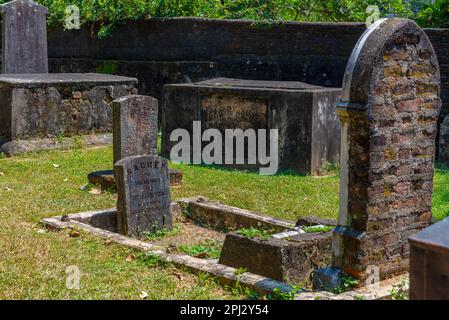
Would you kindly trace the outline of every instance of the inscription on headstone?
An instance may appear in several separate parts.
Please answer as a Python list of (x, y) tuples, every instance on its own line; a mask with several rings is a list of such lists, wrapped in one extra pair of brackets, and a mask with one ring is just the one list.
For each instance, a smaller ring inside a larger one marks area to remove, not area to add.
[(3, 15), (2, 28), (2, 73), (11, 74), (21, 74), (48, 73), (47, 46), (46, 16), (48, 12), (47, 8), (31, 0), (15, 0), (0, 6), (0, 10)]
[(142, 155), (146, 154), (153, 155), (157, 155), (157, 132), (158, 110), (158, 100), (150, 96), (134, 95), (130, 95), (118, 99), (113, 102), (113, 125), (114, 163), (126, 157), (137, 155)]
[(169, 178), (168, 164), (166, 159), (157, 156), (149, 155), (126, 157), (114, 165), (118, 196), (117, 207), (118, 228), (120, 233), (131, 237), (140, 238), (148, 232), (163, 229), (172, 229), (172, 218), (170, 208), (171, 200)]

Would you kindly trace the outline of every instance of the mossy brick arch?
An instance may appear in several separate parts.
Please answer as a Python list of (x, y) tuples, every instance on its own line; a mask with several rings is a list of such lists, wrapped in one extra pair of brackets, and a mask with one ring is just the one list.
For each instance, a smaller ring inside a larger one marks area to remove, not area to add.
[(333, 266), (359, 279), (367, 278), (366, 270), (371, 265), (379, 268), (381, 278), (387, 278), (407, 271), (409, 251), (408, 237), (429, 225), (432, 217), (431, 209), (434, 167), (435, 142), (437, 131), (437, 121), (441, 105), (440, 96), (440, 76), (438, 62), (432, 45), (425, 33), (413, 21), (401, 19), (381, 19), (366, 30), (354, 49), (346, 69), (341, 102), (338, 107), (342, 133), (341, 148), (341, 166), (340, 209), (338, 225), (334, 232), (333, 247)]

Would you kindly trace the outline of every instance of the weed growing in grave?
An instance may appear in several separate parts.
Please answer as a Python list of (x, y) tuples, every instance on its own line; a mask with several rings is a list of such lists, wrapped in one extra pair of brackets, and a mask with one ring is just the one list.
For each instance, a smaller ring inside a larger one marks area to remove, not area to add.
[(81, 136), (75, 136), (74, 139), (75, 148), (77, 149), (81, 149), (84, 148), (85, 144), (84, 138)]
[(167, 237), (178, 235), (181, 230), (180, 226), (176, 225), (171, 229), (163, 229), (145, 233), (144, 236), (146, 241), (152, 241)]
[(317, 170), (317, 175), (320, 176), (324, 176), (332, 174), (337, 174), (339, 170), (338, 164), (334, 163), (331, 162), (326, 160), (322, 164)]
[(241, 267), (235, 270), (235, 274), (237, 277), (240, 276), (248, 271), (246, 268)]
[(221, 243), (217, 241), (211, 240), (205, 240), (198, 244), (192, 245), (180, 245), (179, 250), (191, 256), (199, 258), (203, 258), (218, 259), (220, 255), (221, 251)]
[(356, 300), (366, 300), (366, 297), (364, 295), (358, 294), (359, 295), (355, 295), (354, 298)]
[(275, 288), (272, 294), (271, 294), (266, 297), (270, 300), (294, 300), (296, 294), (297, 294), (303, 290), (302, 286), (298, 285), (290, 285), (291, 289), (291, 290), (287, 292), (283, 291), (279, 288)]
[(405, 280), (402, 280), (399, 285), (394, 285), (392, 289), (390, 291), (392, 301), (393, 300), (408, 300), (409, 283)]
[(2, 159), (6, 158), (6, 154), (4, 152), (0, 152), (0, 159)]
[(256, 238), (257, 238), (264, 241), (264, 240), (268, 240), (271, 236), (273, 232), (273, 231), (264, 230), (260, 230), (253, 227), (249, 228), (244, 228), (236, 230), (236, 233), (240, 235), (251, 239)]
[(348, 291), (357, 286), (359, 282), (358, 280), (350, 276), (343, 276), (342, 279), (342, 285), (334, 289), (334, 293), (336, 294), (340, 294)]
[(324, 232), (328, 232), (335, 228), (332, 226), (303, 226), (305, 227), (300, 227), (307, 233), (313, 233)]

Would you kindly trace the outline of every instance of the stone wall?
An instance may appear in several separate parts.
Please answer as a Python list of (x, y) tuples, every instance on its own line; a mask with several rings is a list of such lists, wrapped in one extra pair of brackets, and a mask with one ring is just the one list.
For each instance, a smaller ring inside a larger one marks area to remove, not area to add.
[[(365, 29), (365, 25), (360, 23), (283, 23), (263, 24), (251, 21), (214, 20), (194, 18), (176, 18), (174, 19), (153, 19), (145, 21), (132, 21), (117, 27), (111, 37), (101, 40), (97, 38), (98, 26), (87, 26), (80, 30), (63, 31), (55, 28), (48, 30), (48, 47), (50, 72), (100, 72), (104, 71), (139, 78), (139, 93), (158, 98), (162, 106), (162, 88), (164, 84), (192, 82), (220, 77), (266, 80), (300, 81), (312, 84), (333, 87), (340, 87), (347, 62), (353, 48)], [(426, 32), (432, 42), (438, 57), (441, 70), (443, 108), (441, 115), (441, 120), (449, 111), (449, 29), (427, 29)], [(446, 138), (449, 142), (449, 125)]]

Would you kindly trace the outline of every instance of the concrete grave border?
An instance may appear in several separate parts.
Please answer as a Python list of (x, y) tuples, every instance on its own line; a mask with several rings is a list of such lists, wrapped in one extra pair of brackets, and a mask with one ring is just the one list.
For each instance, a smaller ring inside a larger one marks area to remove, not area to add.
[[(161, 247), (146, 241), (142, 241), (100, 228), (91, 225), (91, 218), (97, 216), (115, 214), (116, 208), (100, 210), (89, 211), (41, 219), (40, 223), (50, 230), (62, 230), (66, 229), (81, 230), (87, 233), (105, 240), (109, 240), (117, 244), (156, 256), (162, 260), (184, 268), (195, 274), (205, 272), (214, 277), (223, 285), (240, 286), (251, 289), (262, 295), (273, 293), (275, 289), (285, 293), (291, 292), (293, 288), (286, 283), (248, 272), (238, 275), (238, 269), (220, 264), (215, 260), (207, 260), (180, 254), (168, 254)], [(295, 300), (354, 300), (363, 295), (366, 300), (389, 299), (392, 287), (404, 279), (404, 275), (395, 278), (380, 282), (378, 286), (371, 286), (361, 288), (341, 294), (333, 294), (325, 291), (307, 292), (302, 292), (295, 295)], [(208, 203), (213, 211), (203, 211), (203, 217), (208, 215), (217, 217), (215, 213), (218, 208), (223, 209), (218, 219), (222, 218), (227, 214), (234, 215), (233, 219), (248, 218), (248, 212), (250, 218), (266, 222), (268, 218), (245, 210), (215, 203)], [(187, 206), (200, 203), (203, 208), (205, 204), (203, 197), (183, 198), (176, 202), (172, 202), (172, 210), (179, 214), (182, 206)], [(279, 227), (286, 225), (286, 221), (272, 219), (270, 222)]]

